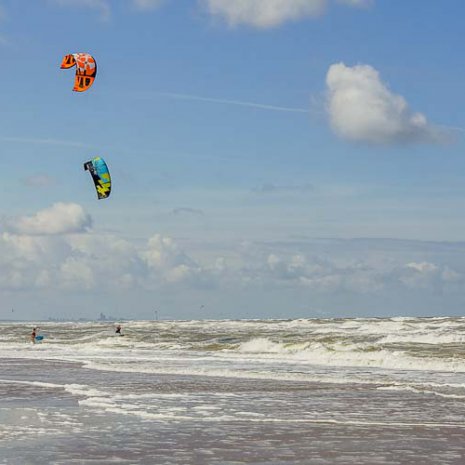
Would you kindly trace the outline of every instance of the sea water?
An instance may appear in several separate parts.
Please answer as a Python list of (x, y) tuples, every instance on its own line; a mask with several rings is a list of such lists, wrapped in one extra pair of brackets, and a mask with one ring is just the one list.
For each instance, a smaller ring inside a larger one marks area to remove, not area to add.
[[(123, 337), (116, 335), (112, 324), (107, 322), (71, 323), (0, 323), (0, 464), (203, 464), (440, 464), (465, 464), (465, 318), (392, 318), (387, 319), (325, 319), (194, 321), (128, 321), (123, 324)], [(30, 331), (38, 324), (45, 340), (36, 344), (30, 343)]]

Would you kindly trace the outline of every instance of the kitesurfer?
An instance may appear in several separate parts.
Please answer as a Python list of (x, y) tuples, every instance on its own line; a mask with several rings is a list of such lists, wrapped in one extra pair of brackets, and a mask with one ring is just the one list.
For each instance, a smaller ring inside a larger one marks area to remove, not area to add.
[(121, 325), (118, 324), (116, 327), (115, 333), (121, 335)]
[(34, 345), (36, 342), (37, 328), (34, 327), (31, 333), (31, 341)]

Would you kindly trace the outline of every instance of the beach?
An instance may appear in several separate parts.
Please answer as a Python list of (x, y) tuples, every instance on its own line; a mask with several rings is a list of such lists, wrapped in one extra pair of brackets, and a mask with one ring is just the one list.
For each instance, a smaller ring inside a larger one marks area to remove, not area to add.
[(28, 323), (0, 323), (0, 464), (296, 464), (465, 464), (465, 359), (463, 350), (465, 318), (395, 318), (390, 319), (351, 319), (123, 322), (123, 337), (115, 336), (110, 323), (39, 323), (44, 341), (34, 345), (28, 342)]

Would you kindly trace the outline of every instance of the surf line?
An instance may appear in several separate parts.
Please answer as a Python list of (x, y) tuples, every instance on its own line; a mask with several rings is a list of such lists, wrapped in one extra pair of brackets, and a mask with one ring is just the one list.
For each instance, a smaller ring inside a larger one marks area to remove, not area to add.
[(375, 426), (398, 427), (403, 427), (407, 428), (412, 427), (437, 428), (456, 428), (465, 429), (465, 424), (443, 423), (429, 423), (431, 422), (424, 423), (390, 422), (350, 421), (352, 420), (345, 421), (333, 420), (329, 419), (325, 420), (323, 419), (319, 420), (305, 419), (264, 419), (248, 418), (248, 421), (259, 423), (271, 423), (275, 422), (288, 423), (327, 424), (347, 425), (358, 426)]

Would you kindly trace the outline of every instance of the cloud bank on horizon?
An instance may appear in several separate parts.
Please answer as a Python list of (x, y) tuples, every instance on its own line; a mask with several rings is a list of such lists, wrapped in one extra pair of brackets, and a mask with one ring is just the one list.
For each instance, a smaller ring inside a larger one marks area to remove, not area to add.
[[(185, 293), (200, 291), (236, 290), (262, 292), (264, 296), (272, 289), (302, 293), (307, 299), (318, 296), (344, 295), (359, 299), (393, 293), (405, 293), (424, 303), (430, 294), (453, 295), (461, 292), (465, 279), (465, 264), (460, 260), (451, 260), (440, 244), (432, 244), (430, 253), (418, 252), (423, 247), (410, 244), (407, 253), (404, 243), (380, 240), (372, 242), (332, 241), (311, 241), (298, 244), (266, 243), (236, 244), (228, 256), (221, 255), (211, 256), (207, 261), (195, 259), (169, 236), (155, 233), (141, 244), (116, 234), (95, 233), (91, 228), (92, 220), (80, 205), (59, 203), (9, 224), (7, 230), (0, 234), (0, 290), (4, 292), (28, 292), (39, 293), (64, 291), (83, 292), (94, 290), (104, 294), (122, 290), (165, 291), (175, 287)], [(465, 249), (465, 245), (456, 244), (458, 248)], [(328, 243), (333, 251), (328, 253)]]

